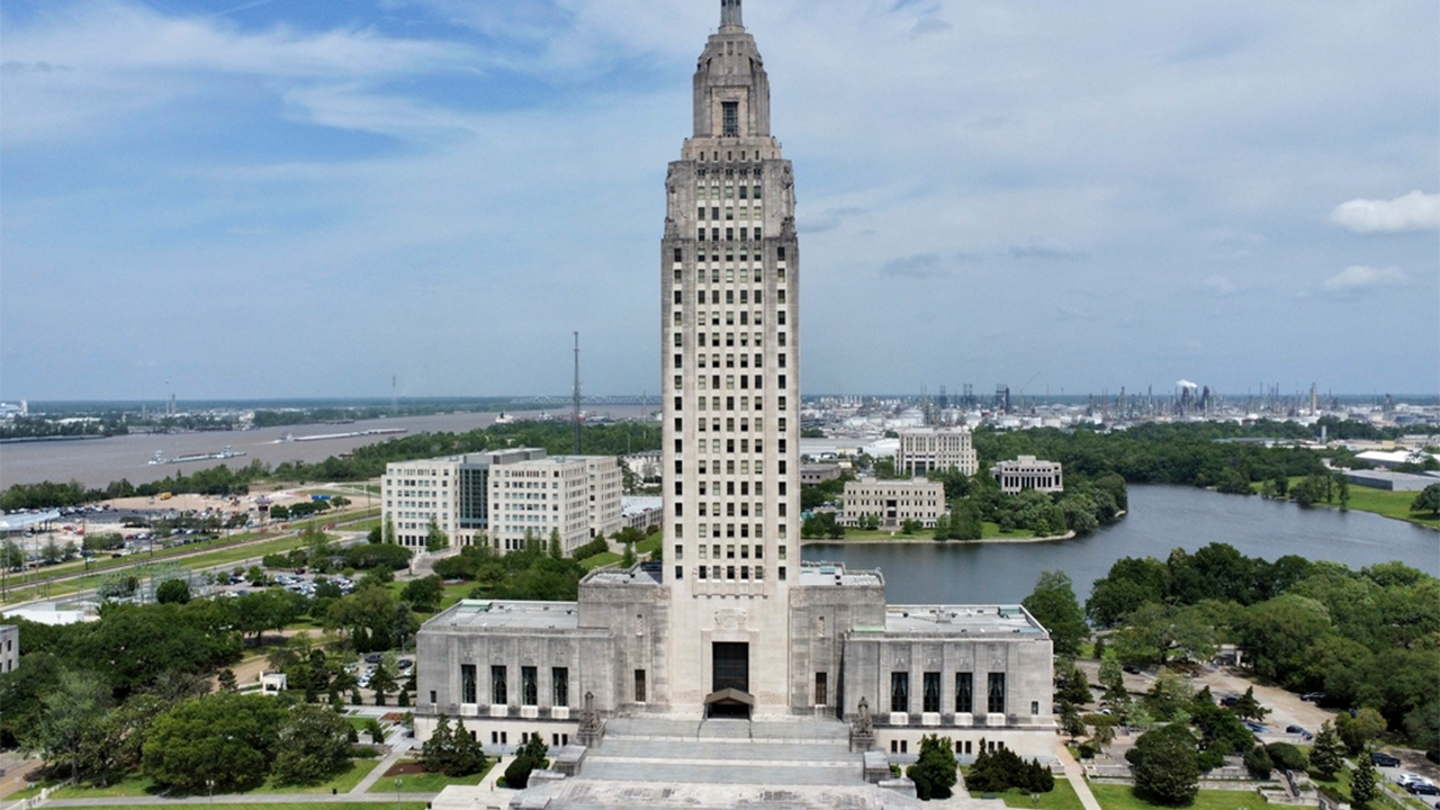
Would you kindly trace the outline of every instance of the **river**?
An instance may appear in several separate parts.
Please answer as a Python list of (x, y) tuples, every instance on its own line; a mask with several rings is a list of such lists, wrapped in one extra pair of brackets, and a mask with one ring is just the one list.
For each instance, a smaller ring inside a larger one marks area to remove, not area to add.
[[(369, 436), (313, 441), (285, 442), (287, 433), (297, 437), (355, 432), (373, 429), (405, 429), (407, 435), (423, 432), (465, 432), (493, 425), (498, 413), (458, 413), (362, 420), (344, 424), (306, 424), (241, 431), (199, 432), (168, 434), (132, 434), (99, 439), (50, 442), (19, 442), (0, 445), (0, 489), (19, 483), (79, 481), (87, 487), (98, 488), (125, 477), (133, 484), (152, 482), (180, 472), (189, 473), (223, 464), (237, 469), (257, 460), (271, 466), (290, 461), (316, 462), (392, 436)], [(157, 450), (170, 457), (219, 452), (226, 444), (247, 455), (226, 461), (206, 460), (181, 464), (149, 465), (149, 461)], [(639, 406), (614, 406), (596, 414), (618, 419), (635, 418), (650, 409)], [(515, 413), (519, 418), (534, 418), (542, 412)]]
[(802, 559), (840, 561), (852, 568), (878, 568), (884, 573), (890, 603), (1017, 603), (1031, 592), (1041, 570), (1063, 570), (1072, 578), (1077, 596), (1084, 601), (1094, 580), (1105, 575), (1116, 559), (1151, 555), (1162, 560), (1177, 546), (1191, 552), (1214, 541), (1228, 543), (1247, 556), (1272, 559), (1289, 554), (1344, 563), (1357, 568), (1394, 559), (1440, 577), (1440, 532), (1368, 513), (1325, 508), (1303, 509), (1291, 503), (1214, 492), (1191, 487), (1130, 486), (1129, 513), (1119, 523), (1074, 540), (1025, 544), (818, 544), (805, 546)]

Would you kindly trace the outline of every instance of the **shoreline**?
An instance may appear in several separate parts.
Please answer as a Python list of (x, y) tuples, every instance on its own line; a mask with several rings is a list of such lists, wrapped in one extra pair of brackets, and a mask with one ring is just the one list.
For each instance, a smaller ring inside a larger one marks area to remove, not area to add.
[(802, 539), (801, 543), (802, 547), (809, 545), (880, 545), (913, 544), (948, 545), (962, 546), (988, 544), (1024, 544), (1054, 542), (1072, 539), (1076, 536), (1075, 531), (1069, 531), (1064, 534), (1038, 537), (1014, 538), (985, 538), (974, 540), (936, 540), (932, 537), (925, 537), (897, 535), (890, 538), (866, 538), (862, 539), (832, 538), (818, 538)]

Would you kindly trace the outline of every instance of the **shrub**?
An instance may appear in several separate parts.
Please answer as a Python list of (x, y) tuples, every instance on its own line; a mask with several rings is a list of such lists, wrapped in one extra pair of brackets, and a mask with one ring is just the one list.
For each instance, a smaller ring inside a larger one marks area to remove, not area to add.
[(1041, 766), (1037, 760), (1025, 761), (1008, 748), (1000, 748), (990, 753), (983, 738), (980, 742), (980, 752), (965, 779), (966, 788), (971, 791), (1001, 793), (1015, 786), (1031, 793), (1043, 793), (1053, 791), (1054, 779), (1048, 768)]
[(1265, 747), (1257, 745), (1244, 755), (1244, 765), (1253, 777), (1259, 779), (1267, 779), (1273, 768), (1273, 763), (1270, 756)]
[(1275, 742), (1266, 746), (1266, 750), (1274, 766), (1295, 772), (1304, 773), (1308, 767), (1308, 760), (1304, 753), (1297, 747), (1292, 744), (1283, 742)]
[(917, 796), (924, 801), (949, 798), (956, 783), (958, 766), (952, 751), (952, 743), (949, 737), (941, 738), (936, 735), (928, 735), (922, 738), (917, 763), (908, 768), (906, 773), (916, 786)]
[(513, 789), (524, 789), (527, 785), (531, 773), (539, 763), (529, 756), (523, 755), (516, 758), (506, 769), (504, 776), (506, 786)]

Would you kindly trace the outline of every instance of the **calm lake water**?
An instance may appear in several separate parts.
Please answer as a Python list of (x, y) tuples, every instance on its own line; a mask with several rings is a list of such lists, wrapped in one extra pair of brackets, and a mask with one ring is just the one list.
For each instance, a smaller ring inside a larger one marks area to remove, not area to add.
[(1152, 556), (1164, 560), (1175, 547), (1193, 551), (1212, 542), (1227, 542), (1246, 556), (1272, 559), (1289, 554), (1344, 563), (1355, 568), (1395, 559), (1440, 577), (1440, 532), (1363, 512), (1300, 508), (1293, 504), (1218, 493), (1191, 487), (1133, 486), (1129, 488), (1129, 513), (1121, 522), (1083, 538), (1048, 543), (959, 545), (954, 543), (875, 545), (818, 544), (804, 547), (803, 559), (840, 561), (852, 568), (878, 568), (884, 573), (890, 603), (1017, 603), (1030, 593), (1041, 570), (1063, 570), (1072, 578), (1077, 596), (1084, 601), (1094, 580), (1105, 575), (1114, 562), (1123, 557)]

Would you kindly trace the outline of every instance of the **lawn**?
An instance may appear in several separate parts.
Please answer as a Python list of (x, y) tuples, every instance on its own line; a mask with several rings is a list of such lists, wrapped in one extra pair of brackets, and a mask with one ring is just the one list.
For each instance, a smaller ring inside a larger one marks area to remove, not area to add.
[[(463, 777), (450, 777), (436, 773), (410, 773), (398, 777), (382, 776), (367, 792), (374, 794), (393, 793), (397, 791), (395, 781), (398, 778), (401, 782), (399, 793), (437, 793), (449, 785), (478, 785), (495, 763), (492, 759), (483, 772)], [(396, 767), (415, 764), (415, 760), (401, 760)]]
[[(1323, 789), (1332, 796), (1338, 796), (1340, 800), (1349, 803), (1351, 799), (1350, 792), (1350, 779), (1352, 772), (1349, 768), (1344, 768), (1337, 776), (1335, 780), (1325, 780), (1312, 770), (1309, 775), (1317, 787)], [(1428, 810), (1427, 805), (1417, 798), (1406, 795), (1401, 799), (1388, 790), (1382, 789), (1379, 800), (1372, 802), (1372, 810), (1424, 810)], [(1383, 780), (1383, 774), (1379, 777)]]
[[(316, 804), (310, 803), (229, 803), (222, 805), (227, 810), (314, 810)], [(374, 802), (325, 802), (324, 807), (328, 810), (377, 810), (391, 806)], [(166, 810), (212, 810), (211, 805), (204, 801), (191, 804), (165, 804)], [(395, 804), (397, 810), (427, 810), (428, 803), (424, 801), (407, 801)], [(88, 805), (86, 810), (134, 810), (134, 805)]]
[[(271, 780), (245, 794), (259, 796), (270, 794), (329, 793), (333, 789), (341, 793), (348, 792), (376, 767), (378, 760), (363, 759), (353, 761), (349, 769), (335, 778), (320, 784), (303, 786), (289, 785), (276, 785)], [(112, 797), (133, 797), (157, 795), (158, 791), (150, 777), (134, 775), (105, 787), (65, 787), (53, 792), (52, 799), (82, 799)]]
[[(1349, 509), (1368, 512), (1395, 519), (1403, 520), (1436, 529), (1440, 529), (1440, 518), (1410, 512), (1409, 508), (1419, 493), (1415, 492), (1393, 491), (1355, 485), (1351, 484), (1349, 488), (1350, 499), (1347, 505)], [(1334, 503), (1317, 503), (1314, 507), (1339, 508), (1338, 494)], [(1265, 482), (1252, 483), (1252, 488), (1256, 493), (1260, 492)], [(1292, 486), (1304, 477), (1293, 476), (1289, 479)]]
[[(1269, 804), (1264, 798), (1251, 791), (1201, 790), (1189, 810), (1261, 810)], [(1129, 785), (1091, 784), (1091, 791), (1104, 810), (1153, 810), (1161, 806), (1151, 804), (1135, 797)]]
[(607, 551), (580, 561), (580, 564), (587, 570), (591, 570), (620, 562), (622, 555), (612, 552)]
[(1039, 800), (1033, 800), (1030, 793), (1015, 789), (999, 795), (1008, 807), (1021, 808), (1032, 808), (1036, 810), (1082, 810), (1083, 807), (1075, 790), (1068, 779), (1056, 778), (1054, 790), (1048, 793), (1037, 794)]

